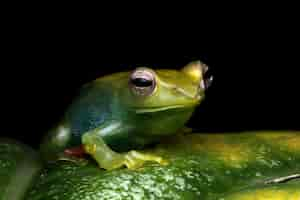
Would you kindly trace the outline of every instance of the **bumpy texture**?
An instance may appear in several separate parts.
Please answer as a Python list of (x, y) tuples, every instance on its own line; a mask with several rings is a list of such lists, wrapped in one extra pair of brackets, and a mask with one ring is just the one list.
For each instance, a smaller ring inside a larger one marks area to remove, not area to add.
[(41, 169), (41, 165), (37, 156), (35, 152), (27, 146), (17, 142), (7, 139), (0, 139), (0, 200), (18, 200), (22, 199), (26, 191), (30, 186), (33, 179), (37, 176), (40, 169)]
[(299, 181), (271, 185), (263, 184), (268, 180), (300, 172), (300, 134), (296, 132), (262, 132), (260, 133), (220, 134), (195, 134), (179, 137), (163, 142), (155, 148), (145, 151), (161, 155), (169, 161), (169, 165), (165, 166), (150, 163), (143, 167), (135, 170), (122, 169), (111, 171), (105, 171), (98, 168), (92, 160), (87, 163), (77, 163), (62, 161), (47, 166), (27, 195), (26, 200), (111, 200), (144, 199), (201, 200), (253, 199), (254, 194), (255, 199), (270, 200), (266, 194), (271, 190), (284, 191), (294, 190), (294, 193), (282, 192), (282, 199), (300, 200), (299, 187)]
[(258, 186), (250, 188), (229, 194), (219, 198), (216, 200), (296, 200), (300, 199), (300, 182), (298, 179), (297, 181), (293, 181), (289, 183), (283, 184), (279, 184), (270, 186), (270, 185), (266, 186), (262, 186), (258, 187)]

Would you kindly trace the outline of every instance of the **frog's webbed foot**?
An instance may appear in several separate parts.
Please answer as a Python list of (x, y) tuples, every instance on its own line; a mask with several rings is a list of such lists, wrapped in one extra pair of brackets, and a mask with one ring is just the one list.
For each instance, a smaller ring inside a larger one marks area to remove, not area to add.
[(153, 161), (162, 164), (166, 164), (167, 162), (158, 156), (146, 153), (141, 153), (136, 151), (132, 151), (125, 153), (118, 153), (114, 151), (105, 143), (100, 134), (103, 129), (96, 129), (86, 133), (82, 137), (82, 142), (85, 152), (92, 156), (97, 163), (100, 167), (108, 170), (117, 169), (125, 166), (130, 169), (134, 169), (143, 166), (145, 162), (149, 161)]
[(110, 149), (103, 143), (102, 142), (100, 138), (98, 139), (99, 141), (98, 142), (91, 144), (86, 143), (84, 146), (85, 151), (92, 157), (93, 157), (99, 166), (99, 167), (104, 169), (109, 170), (120, 168), (123, 166), (124, 156), (115, 152)]
[(143, 166), (145, 162), (149, 162), (147, 161), (159, 163), (161, 165), (167, 165), (168, 163), (167, 161), (162, 158), (162, 157), (151, 154), (141, 153), (137, 151), (132, 150), (125, 154), (124, 155), (124, 160), (123, 162), (125, 166), (129, 169), (135, 169)]
[(100, 167), (108, 170), (117, 169), (125, 166), (130, 169), (134, 169), (143, 166), (145, 162), (149, 161), (153, 161), (163, 165), (168, 163), (159, 156), (154, 155), (146, 153), (142, 153), (135, 151), (130, 151), (126, 153), (118, 153), (111, 150), (104, 142), (101, 138), (91, 134), (87, 134), (83, 136), (83, 145), (85, 152), (92, 156), (96, 161)]
[(168, 164), (168, 162), (162, 158), (162, 157), (151, 154), (146, 153), (142, 153), (133, 150), (126, 153), (124, 153), (120, 154), (115, 152), (111, 152), (105, 156), (102, 150), (97, 150), (97, 146), (95, 145), (90, 146), (86, 145), (85, 148), (86, 152), (90, 154), (96, 161), (100, 167), (105, 169), (107, 170), (111, 170), (121, 168), (125, 166), (129, 169), (136, 169), (143, 166), (146, 162), (155, 162), (164, 165)]

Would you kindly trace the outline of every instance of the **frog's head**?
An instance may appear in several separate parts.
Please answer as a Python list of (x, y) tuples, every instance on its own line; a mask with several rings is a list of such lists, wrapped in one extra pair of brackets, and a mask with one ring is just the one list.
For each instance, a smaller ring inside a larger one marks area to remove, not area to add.
[(208, 66), (199, 61), (198, 61), (187, 64), (182, 70), (173, 70), (161, 69), (155, 71), (149, 68), (144, 67), (140, 67), (134, 70), (129, 76), (130, 101), (128, 102), (130, 108), (135, 110), (136, 113), (149, 113), (158, 112), (175, 109), (183, 109), (189, 107), (196, 107), (204, 97), (204, 93), (212, 81), (212, 77), (208, 77), (206, 73), (208, 69)]
[(166, 69), (154, 70), (144, 67), (140, 67), (131, 72), (128, 79), (128, 87), (129, 89), (126, 95), (126, 107), (135, 112), (139, 118), (153, 121), (158, 120), (158, 122), (167, 124), (168, 123), (182, 125), (189, 119), (196, 106), (203, 100), (205, 92), (212, 80), (212, 77), (209, 77), (207, 71), (209, 67), (198, 60), (187, 65), (180, 70), (168, 70)]

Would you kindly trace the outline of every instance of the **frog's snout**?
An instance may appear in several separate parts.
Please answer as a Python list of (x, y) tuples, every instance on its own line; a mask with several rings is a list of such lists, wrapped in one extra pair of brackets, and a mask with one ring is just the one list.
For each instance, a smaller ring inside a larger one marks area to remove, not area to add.
[(195, 97), (200, 99), (203, 93), (211, 86), (213, 79), (213, 77), (209, 70), (209, 67), (205, 64), (200, 61), (195, 61), (186, 65), (182, 70), (185, 74), (189, 76), (193, 82), (198, 83), (198, 91), (196, 95), (198, 97)]

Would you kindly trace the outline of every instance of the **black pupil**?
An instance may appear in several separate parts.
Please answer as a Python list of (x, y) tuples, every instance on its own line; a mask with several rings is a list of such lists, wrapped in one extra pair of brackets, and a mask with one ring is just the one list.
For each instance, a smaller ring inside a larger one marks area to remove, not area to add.
[(138, 87), (148, 87), (152, 85), (152, 80), (150, 80), (143, 78), (135, 78), (131, 80), (132, 84), (133, 84)]

